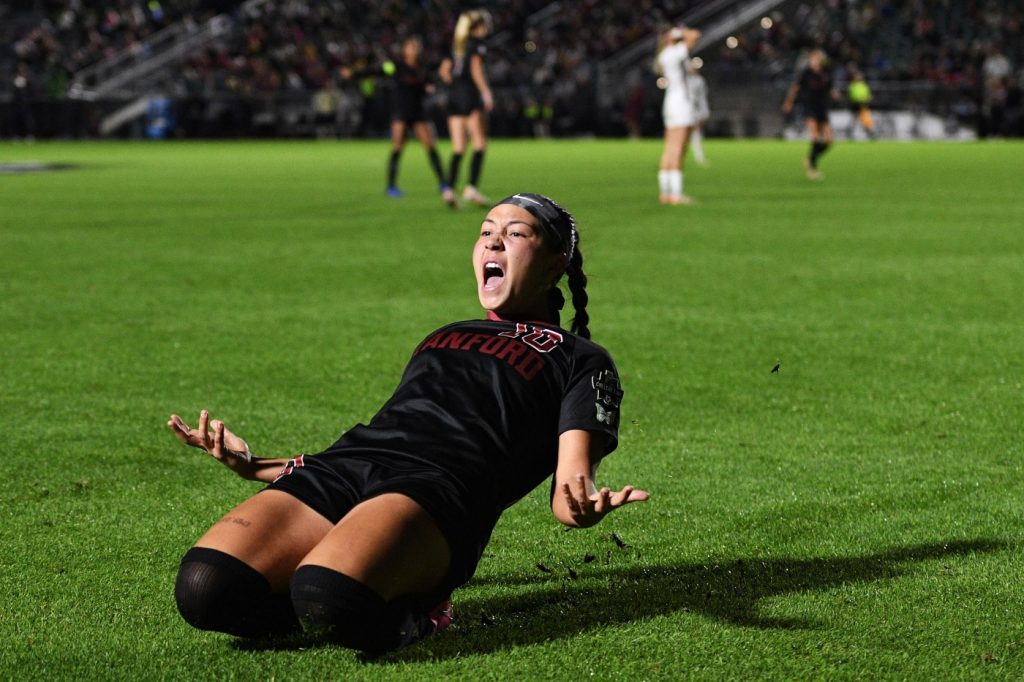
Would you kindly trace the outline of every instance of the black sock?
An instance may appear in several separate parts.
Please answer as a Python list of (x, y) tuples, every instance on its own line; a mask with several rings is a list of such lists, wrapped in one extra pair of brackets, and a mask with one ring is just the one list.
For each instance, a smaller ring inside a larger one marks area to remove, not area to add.
[(823, 155), (829, 146), (828, 143), (816, 141), (812, 143), (810, 158), (810, 163), (813, 168), (817, 168), (817, 162), (821, 155)]
[(481, 150), (475, 150), (471, 160), (469, 184), (475, 187), (477, 186), (482, 168), (485, 152), (482, 148)]
[(461, 153), (453, 153), (450, 162), (448, 180), (447, 184), (453, 188), (455, 187), (459, 171), (459, 167), (463, 156)]
[(312, 635), (325, 638), (340, 645), (373, 654), (377, 654), (396, 649), (411, 643), (432, 631), (432, 625), (426, 615), (419, 612), (412, 600), (397, 599), (389, 603), (364, 584), (344, 574), (322, 566), (303, 565), (294, 573), (291, 583), (291, 593), (295, 611), (305, 631)]
[(440, 184), (444, 184), (445, 180), (441, 164), (440, 158), (435, 148), (429, 148), (427, 152), (430, 164)]
[(400, 156), (403, 150), (399, 149), (393, 149), (390, 157), (388, 169), (388, 189), (396, 187), (396, 183)]
[(297, 632), (300, 628), (289, 595), (285, 593), (273, 593), (267, 579), (253, 568), (231, 555), (214, 549), (194, 547), (183, 556), (175, 586), (175, 595), (179, 611), (184, 619), (196, 628), (223, 632), (242, 637), (281, 636)]

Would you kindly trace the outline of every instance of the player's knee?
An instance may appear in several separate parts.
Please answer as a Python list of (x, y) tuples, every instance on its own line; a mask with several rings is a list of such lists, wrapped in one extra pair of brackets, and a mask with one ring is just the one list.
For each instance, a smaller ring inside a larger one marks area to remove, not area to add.
[(175, 586), (175, 597), (179, 612), (186, 622), (199, 629), (246, 635), (246, 605), (270, 594), (269, 584), (263, 576), (243, 562), (232, 556), (214, 549), (194, 547), (185, 554), (180, 565)]
[(368, 634), (385, 605), (384, 600), (365, 585), (337, 571), (320, 566), (305, 565), (298, 568), (291, 579), (291, 592), (292, 602), (302, 627), (307, 633), (353, 649), (366, 650), (376, 648)]
[(305, 565), (298, 568), (291, 579), (291, 598), (297, 616), (307, 634), (333, 642), (342, 646), (373, 654), (389, 651), (413, 640), (419, 634), (408, 631), (416, 628), (374, 591), (362, 583), (344, 574), (322, 566)]

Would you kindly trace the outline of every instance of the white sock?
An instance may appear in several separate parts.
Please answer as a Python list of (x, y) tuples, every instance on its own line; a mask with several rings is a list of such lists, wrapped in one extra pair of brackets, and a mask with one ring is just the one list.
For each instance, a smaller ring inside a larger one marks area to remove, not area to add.
[(679, 170), (668, 171), (669, 189), (670, 189), (669, 194), (675, 197), (681, 197), (683, 193), (683, 173)]
[(659, 190), (659, 194), (662, 196), (666, 196), (670, 194), (670, 186), (669, 175), (670, 171), (663, 170), (659, 170), (658, 174)]
[(702, 134), (699, 129), (693, 131), (690, 138), (690, 145), (693, 149), (694, 159), (699, 163), (705, 163), (705, 157), (702, 145)]

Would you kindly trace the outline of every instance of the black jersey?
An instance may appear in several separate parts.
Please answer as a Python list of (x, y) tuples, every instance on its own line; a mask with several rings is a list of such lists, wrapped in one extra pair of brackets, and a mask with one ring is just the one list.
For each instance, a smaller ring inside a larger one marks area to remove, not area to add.
[(621, 392), (615, 365), (603, 347), (552, 325), (481, 320), (453, 323), (429, 335), (416, 349), (394, 394), (367, 425), (360, 424), (342, 435), (326, 452), (371, 456), (376, 460), (438, 471), (454, 484), (479, 523), (488, 533), (502, 511), (552, 475), (557, 463), (558, 436), (567, 430), (581, 429), (601, 434), (606, 455), (616, 447)]
[(823, 108), (827, 107), (833, 87), (831, 74), (824, 68), (817, 72), (810, 68), (805, 68), (799, 78), (800, 95), (805, 106), (812, 109)]
[(424, 101), (431, 78), (431, 71), (422, 65), (411, 66), (402, 60), (390, 61), (382, 65), (355, 72), (354, 77), (361, 78), (370, 76), (388, 78), (391, 82), (390, 95), (392, 120), (398, 120), (410, 123), (426, 120), (424, 112)]
[(474, 111), (483, 109), (483, 103), (482, 94), (473, 79), (470, 64), (473, 55), (477, 55), (482, 59), (486, 53), (486, 48), (482, 41), (476, 40), (471, 40), (467, 42), (465, 53), (462, 57), (452, 55), (452, 82), (449, 88), (448, 99), (448, 114), (456, 116), (468, 116)]
[(394, 62), (394, 70), (393, 77), (394, 88), (392, 96), (393, 110), (398, 118), (403, 118), (408, 114), (421, 111), (430, 81), (430, 73), (427, 68), (421, 65), (411, 66), (403, 61)]
[(482, 40), (471, 39), (466, 42), (465, 51), (463, 56), (452, 55), (452, 71), (453, 85), (459, 85), (468, 86), (476, 89), (476, 85), (472, 77), (470, 66), (472, 56), (477, 55), (482, 59), (486, 56), (486, 47)]

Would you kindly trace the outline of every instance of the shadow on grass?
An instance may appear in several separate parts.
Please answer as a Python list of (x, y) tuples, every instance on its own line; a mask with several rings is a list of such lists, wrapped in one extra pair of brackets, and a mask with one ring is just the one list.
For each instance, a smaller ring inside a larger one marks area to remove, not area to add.
[(592, 564), (579, 568), (576, 580), (548, 574), (538, 580), (531, 576), (519, 582), (536, 585), (514, 596), (459, 603), (456, 592), (456, 628), (379, 660), (383, 662), (441, 659), (469, 653), (484, 653), (566, 637), (610, 624), (635, 621), (676, 612), (694, 612), (739, 626), (788, 629), (817, 627), (815, 622), (766, 618), (757, 613), (760, 600), (783, 595), (825, 590), (849, 584), (877, 581), (907, 574), (912, 563), (1000, 550), (1007, 544), (990, 538), (917, 545), (864, 556), (802, 559), (790, 558), (741, 559), (705, 564), (612, 568)]
[[(894, 578), (910, 573), (912, 563), (999, 551), (1008, 544), (991, 538), (916, 545), (863, 556), (801, 559), (793, 558), (751, 558), (698, 564), (615, 567), (589, 562), (573, 568), (564, 567), (542, 574), (480, 582), (522, 586), (521, 592), (507, 597), (460, 601), (456, 592), (456, 626), (438, 636), (380, 658), (359, 657), (366, 662), (412, 662), (442, 659), (474, 653), (485, 653), (567, 637), (611, 624), (631, 622), (676, 612), (692, 612), (743, 627), (790, 629), (817, 627), (813, 621), (762, 617), (757, 610), (760, 600), (788, 594), (821, 591), (845, 585)], [(232, 647), (244, 651), (289, 650), (330, 646), (302, 635), (275, 640), (235, 640)]]

